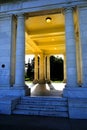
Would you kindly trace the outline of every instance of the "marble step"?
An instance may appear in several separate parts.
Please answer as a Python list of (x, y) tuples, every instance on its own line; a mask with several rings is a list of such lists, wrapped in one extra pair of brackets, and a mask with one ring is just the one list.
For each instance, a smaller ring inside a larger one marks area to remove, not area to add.
[(61, 106), (59, 105), (63, 106), (67, 106), (67, 102), (61, 101), (53, 101), (55, 102), (51, 101), (52, 102), (48, 101), (40, 101), (42, 102), (35, 100), (37, 101), (26, 101), (22, 100), (18, 102), (21, 104), (29, 105), (33, 105), (33, 104), (37, 106), (38, 104), (43, 106), (46, 105), (57, 106)]
[(30, 110), (28, 111), (33, 110), (40, 111), (38, 110), (43, 111), (41, 110), (46, 111), (68, 111), (66, 106), (56, 106), (58, 107), (54, 106), (49, 106), (51, 105), (47, 106), (49, 105), (45, 106), (44, 104), (44, 106), (38, 105), (39, 106), (32, 105), (28, 105), (20, 104), (22, 105), (18, 105), (17, 104), (16, 109), (26, 110)]
[(22, 98), (19, 103), (22, 104), (28, 104), (32, 105), (33, 104), (38, 105), (38, 103), (43, 106), (44, 105), (50, 105), (48, 104), (53, 105), (57, 105), (55, 106), (59, 105), (63, 105), (63, 106), (67, 105), (67, 99), (65, 98), (43, 98), (39, 97), (41, 98), (37, 97), (35, 98), (34, 96), (33, 98), (31, 97), (29, 98)]
[(25, 100), (32, 101), (33, 100), (34, 101), (38, 100), (39, 101), (55, 101), (53, 100), (60, 101), (67, 101), (67, 98), (59, 97), (55, 97), (43, 96), (34, 96), (32, 97), (28, 96), (24, 96), (26, 97), (22, 97), (21, 100)]
[(58, 98), (50, 97), (22, 97), (19, 102), (14, 111), (13, 110), (13, 114), (17, 114), (32, 115), (36, 115), (51, 116), (64, 117), (68, 117), (68, 110), (67, 99), (65, 98), (60, 98), (56, 97)]
[(23, 110), (19, 110), (17, 109), (13, 111), (13, 114), (17, 114), (28, 115), (36, 115), (41, 116), (39, 115), (43, 116), (47, 116), (58, 117), (68, 117), (68, 113), (66, 112), (61, 112), (57, 111), (59, 112), (50, 111), (52, 112), (48, 111), (50, 112), (46, 111), (35, 111)]

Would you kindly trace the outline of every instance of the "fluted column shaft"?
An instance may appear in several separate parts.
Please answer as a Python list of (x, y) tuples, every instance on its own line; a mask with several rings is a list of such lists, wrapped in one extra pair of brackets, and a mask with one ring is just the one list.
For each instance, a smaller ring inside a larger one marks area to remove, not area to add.
[(64, 82), (66, 82), (66, 55), (64, 53)]
[(39, 77), (40, 75), (39, 79), (41, 80), (44, 80), (44, 59), (43, 54), (40, 54), (40, 71), (39, 69), (40, 74)]
[(20, 14), (22, 15), (18, 15), (17, 18), (17, 32), (16, 47), (16, 66), (15, 81), (15, 86), (22, 87), (24, 86), (25, 82), (24, 78), (25, 66), (25, 20), (24, 15)]
[(86, 10), (83, 8), (79, 8), (79, 20), (80, 34), (81, 47), (82, 57), (82, 87), (87, 87), (87, 10)]
[(71, 8), (67, 8), (69, 9), (65, 9), (65, 26), (66, 40), (66, 60), (67, 74), (67, 87), (76, 87), (77, 85), (77, 73), (76, 58), (76, 46), (75, 35), (74, 26), (73, 13), (73, 9)]
[(46, 80), (47, 77), (47, 73), (46, 75), (47, 70), (46, 59), (48, 57), (44, 56), (44, 77)]
[(81, 52), (81, 47), (78, 35), (80, 34), (76, 34), (76, 46), (77, 60), (77, 72), (78, 80), (78, 84), (81, 84), (82, 82), (82, 65)]
[(47, 80), (50, 80), (50, 56), (47, 56)]
[(34, 76), (34, 80), (38, 80), (38, 56), (39, 55), (35, 54), (35, 67)]

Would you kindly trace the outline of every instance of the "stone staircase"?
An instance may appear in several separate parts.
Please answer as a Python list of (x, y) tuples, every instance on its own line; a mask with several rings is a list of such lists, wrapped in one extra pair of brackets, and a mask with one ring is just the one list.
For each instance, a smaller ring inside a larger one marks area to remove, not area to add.
[(48, 116), (63, 117), (68, 117), (68, 109), (67, 100), (66, 98), (58, 97), (49, 97), (45, 96), (47, 97), (44, 96), (40, 97), (42, 96), (35, 97), (31, 97), (25, 96), (27, 97), (22, 97), (15, 109), (14, 111), (13, 109), (13, 114), (17, 114), (30, 115), (37, 115)]

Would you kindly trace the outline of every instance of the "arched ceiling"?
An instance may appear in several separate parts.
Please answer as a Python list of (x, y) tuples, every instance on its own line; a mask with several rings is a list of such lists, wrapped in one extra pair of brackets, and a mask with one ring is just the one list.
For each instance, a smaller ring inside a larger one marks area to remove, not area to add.
[[(61, 13), (57, 13), (59, 14), (53, 14), (38, 16), (30, 17), (26, 19), (25, 24), (26, 29), (25, 36), (26, 42), (25, 40), (26, 44), (26, 54), (31, 54), (38, 53), (38, 54), (42, 52), (45, 54), (61, 54), (65, 53), (65, 26), (64, 15)], [(51, 18), (51, 22), (49, 23), (46, 22), (46, 18), (49, 17)]]

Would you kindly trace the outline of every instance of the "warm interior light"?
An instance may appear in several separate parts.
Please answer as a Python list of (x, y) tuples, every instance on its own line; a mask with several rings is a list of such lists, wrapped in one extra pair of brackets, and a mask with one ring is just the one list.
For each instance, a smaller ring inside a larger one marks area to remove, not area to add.
[(46, 20), (47, 23), (50, 23), (52, 19), (49, 17), (47, 17)]
[(52, 37), (52, 41), (55, 41), (54, 37), (53, 39)]

